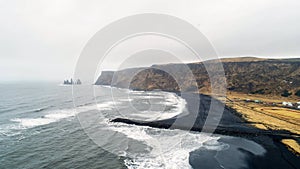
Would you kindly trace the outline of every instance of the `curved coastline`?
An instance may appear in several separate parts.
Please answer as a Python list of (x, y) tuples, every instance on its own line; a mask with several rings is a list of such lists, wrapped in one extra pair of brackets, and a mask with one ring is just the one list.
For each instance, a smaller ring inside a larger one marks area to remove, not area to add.
[[(117, 122), (135, 125), (152, 127), (157, 128), (189, 130), (199, 132), (204, 132), (216, 134), (225, 135), (243, 138), (253, 141), (266, 149), (265, 155), (261, 156), (256, 156), (240, 147), (238, 151), (247, 154), (247, 164), (249, 168), (280, 168), (293, 169), (300, 165), (299, 156), (288, 149), (281, 141), (283, 139), (295, 138), (300, 136), (285, 130), (263, 130), (255, 127), (248, 122), (235, 110), (225, 105), (225, 108), (220, 122), (217, 127), (210, 125), (206, 125), (203, 127), (208, 110), (210, 106), (211, 99), (216, 99), (207, 95), (192, 93), (184, 98), (187, 103), (187, 109), (191, 109), (191, 99), (196, 99), (192, 97), (199, 97), (201, 103), (199, 107), (198, 114), (195, 122), (191, 128), (183, 123), (184, 124), (175, 124), (174, 122), (178, 119), (190, 118), (191, 114), (179, 116), (164, 120), (152, 121), (143, 121), (120, 118), (111, 119), (111, 122)], [(190, 163), (193, 168), (204, 167), (197, 162), (197, 161), (201, 160), (201, 154), (206, 151), (195, 151), (190, 153)], [(210, 152), (209, 155), (213, 159), (217, 152)], [(228, 144), (235, 144), (230, 141), (226, 140)], [(175, 91), (167, 91), (169, 92), (173, 92), (179, 95), (179, 93)], [(225, 103), (219, 101), (221, 105)]]

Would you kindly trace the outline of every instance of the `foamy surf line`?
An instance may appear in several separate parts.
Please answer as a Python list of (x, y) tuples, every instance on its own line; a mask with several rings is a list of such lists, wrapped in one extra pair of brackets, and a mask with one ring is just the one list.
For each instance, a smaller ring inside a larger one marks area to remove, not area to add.
[[(141, 169), (139, 168), (155, 169), (159, 168), (163, 169), (168, 168), (177, 169), (188, 168), (192, 168), (189, 162), (189, 153), (201, 147), (204, 147), (211, 150), (215, 150), (219, 151), (228, 147), (228, 145), (218, 142), (219, 137), (213, 136), (203, 133), (189, 133), (184, 131), (178, 130), (158, 129), (149, 127), (141, 126), (136, 126), (125, 124), (117, 123), (119, 124), (111, 123), (109, 129), (123, 134), (127, 137), (140, 142), (149, 146), (148, 150), (150, 150), (150, 152), (141, 153), (137, 154), (130, 152), (124, 152), (126, 158), (124, 162), (128, 169)], [(161, 133), (158, 135), (152, 134), (156, 132)]]
[(11, 129), (26, 129), (40, 126), (45, 125), (52, 123), (57, 122), (61, 120), (69, 118), (74, 117), (79, 113), (80, 113), (91, 110), (101, 110), (99, 111), (105, 110), (109, 110), (113, 108), (113, 104), (118, 104), (108, 101), (95, 105), (86, 104), (88, 105), (86, 106), (80, 106), (76, 108), (72, 109), (71, 109), (52, 110), (40, 117), (34, 118), (14, 118), (9, 121), (11, 121), (17, 123), (16, 126), (11, 127)]
[[(161, 169), (170, 168), (174, 169), (191, 168), (193, 163), (190, 159), (191, 153), (195, 155), (195, 152), (204, 157), (202, 162), (206, 163), (217, 163), (220, 167), (227, 166), (223, 168), (231, 168), (233, 160), (235, 163), (236, 168), (247, 168), (247, 159), (250, 157), (247, 151), (256, 156), (263, 156), (266, 152), (265, 148), (253, 141), (238, 137), (225, 136), (219, 135), (212, 135), (208, 133), (189, 132), (178, 130), (161, 129), (144, 126), (136, 126), (120, 123), (110, 123), (109, 129), (123, 134), (128, 138), (132, 139), (139, 142), (128, 141), (128, 147), (131, 147), (130, 144), (134, 145), (141, 144), (147, 145), (144, 152), (127, 149), (120, 156), (126, 157), (124, 164), (130, 169), (139, 169), (143, 168), (152, 169)], [(212, 152), (212, 154), (204, 154), (208, 152)], [(231, 156), (228, 160), (227, 156)]]
[[(175, 168), (175, 166), (180, 166), (176, 168), (191, 168), (188, 161), (190, 149), (178, 147), (175, 148), (171, 151), (167, 151), (165, 155), (161, 155), (160, 151), (163, 149), (170, 147), (168, 144), (162, 145), (157, 145), (155, 140), (157, 139), (150, 134), (144, 131), (146, 130), (157, 131), (162, 131), (167, 134), (160, 138), (159, 142), (162, 142), (162, 140), (168, 140), (166, 143), (170, 141), (178, 141), (182, 135), (177, 133), (177, 136), (171, 137), (168, 136), (169, 130), (157, 129), (138, 126), (134, 126), (122, 124), (117, 126), (113, 126), (117, 124), (109, 124), (107, 118), (106, 121), (110, 130), (116, 131), (125, 134), (129, 138), (143, 142), (147, 145), (153, 150), (148, 154), (137, 154), (136, 158), (132, 160), (128, 158), (124, 163), (129, 169), (134, 168), (166, 168), (166, 166), (169, 168)], [(173, 108), (161, 114), (157, 111), (155, 117), (156, 115), (160, 119), (166, 119), (174, 117), (182, 113), (185, 108), (186, 102), (184, 99), (178, 96), (174, 93), (162, 92), (151, 92), (149, 97), (144, 95), (148, 92), (134, 92), (135, 96), (132, 98), (120, 99), (113, 101), (104, 101), (100, 103), (96, 104), (90, 105), (89, 104), (72, 109), (53, 110), (46, 112), (42, 117), (28, 118), (15, 118), (10, 120), (15, 123), (14, 128), (23, 129), (27, 129), (45, 125), (61, 121), (61, 120), (73, 117), (82, 112), (92, 110), (98, 110), (103, 111), (112, 110), (120, 104), (126, 105), (127, 103), (143, 97), (147, 99), (159, 99), (164, 98), (161, 103), (172, 107)], [(153, 112), (144, 112), (146, 113), (144, 118), (147, 118), (147, 115), (153, 116)], [(201, 142), (196, 142), (194, 143), (200, 146)], [(158, 94), (160, 96), (154, 96)]]
[[(115, 107), (116, 106), (124, 102), (128, 102), (133, 100), (134, 99), (129, 99), (127, 98), (126, 100), (120, 99), (116, 101), (105, 101), (96, 105), (97, 106), (93, 105), (80, 106), (76, 108), (72, 109), (51, 110), (51, 111), (40, 117), (34, 118), (14, 118), (9, 121), (11, 121), (18, 124), (12, 128), (14, 129), (18, 128), (19, 129), (25, 129), (45, 125), (56, 122), (60, 121), (60, 120), (76, 116), (76, 114), (86, 111), (93, 110), (97, 110), (101, 111), (110, 110), (114, 109)], [(185, 100), (181, 98), (175, 94), (166, 92), (159, 93), (165, 96), (167, 101), (163, 104), (169, 105), (173, 105), (175, 108), (167, 112), (161, 114), (156, 112), (156, 116), (157, 116), (159, 120), (171, 118), (182, 113), (184, 108), (186, 104)], [(147, 115), (143, 114), (145, 115), (140, 115), (140, 117), (147, 118)], [(149, 115), (153, 115), (154, 114), (148, 113)], [(129, 92), (133, 92), (135, 91), (131, 91)], [(150, 118), (149, 116), (150, 120), (153, 120)]]
[(68, 110), (57, 110), (52, 113), (47, 114), (41, 117), (35, 118), (15, 118), (10, 120), (13, 122), (17, 122), (19, 126), (20, 129), (25, 129), (39, 126), (46, 125), (51, 123), (56, 122), (63, 119), (75, 116), (76, 112), (75, 110), (70, 109)]
[[(186, 111), (187, 113), (186, 106), (186, 100), (177, 95), (177, 94), (169, 92), (155, 91), (146, 91), (142, 93), (135, 96), (135, 99), (131, 98), (130, 102), (131, 101), (134, 102), (141, 99), (155, 99), (164, 100), (158, 102), (161, 106), (161, 110), (153, 110), (137, 111), (139, 112), (133, 111), (132, 115), (127, 118), (134, 120), (150, 121), (161, 120), (169, 119), (175, 117), (179, 115), (183, 115)], [(166, 110), (165, 107), (170, 107), (170, 109)], [(135, 93), (136, 94), (136, 91), (132, 91)], [(158, 103), (153, 103), (156, 104)]]

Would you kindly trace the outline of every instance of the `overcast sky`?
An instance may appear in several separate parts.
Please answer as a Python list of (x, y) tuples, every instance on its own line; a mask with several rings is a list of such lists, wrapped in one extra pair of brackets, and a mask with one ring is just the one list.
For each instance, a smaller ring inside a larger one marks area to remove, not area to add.
[(0, 0), (0, 73), (0, 81), (46, 80), (62, 80), (72, 76), (76, 62), (85, 44), (96, 32), (109, 23), (126, 16), (147, 12), (169, 14), (186, 20), (201, 30), (215, 47), (220, 56), (241, 56), (282, 57), (295, 57), (300, 56), (300, 1), (284, 0), (251, 0), (247, 1), (235, 0), (197, 0), (193, 1), (157, 0), (111, 0), (103, 1), (97, 0), (93, 1), (61, 0), (34, 1), (28, 0), (21, 0), (17, 1), (11, 0)]

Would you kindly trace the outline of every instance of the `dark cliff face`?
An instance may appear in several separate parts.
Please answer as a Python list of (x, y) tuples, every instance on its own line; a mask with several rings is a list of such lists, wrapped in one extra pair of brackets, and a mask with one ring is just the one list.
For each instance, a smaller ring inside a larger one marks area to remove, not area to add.
[(131, 82), (129, 86), (130, 89), (141, 90), (152, 90), (159, 89), (169, 91), (180, 91), (180, 89), (175, 79), (170, 75), (164, 71), (159, 69), (153, 68), (149, 69), (147, 69), (139, 72), (134, 76), (133, 77)]
[(269, 94), (281, 94), (284, 90), (293, 91), (299, 89), (300, 85), (300, 62), (273, 61), (265, 61), (250, 63), (252, 62), (240, 63), (231, 63), (223, 64), (226, 73), (226, 77), (228, 84), (229, 89), (231, 90), (248, 93)]
[[(215, 67), (215, 63), (207, 60), (205, 67), (203, 63), (193, 63), (185, 65), (181, 64), (155, 65), (146, 69), (138, 68), (127, 69), (116, 72), (103, 72), (96, 82), (97, 85), (112, 85), (112, 86), (128, 88), (139, 90), (149, 90), (158, 89), (172, 91), (177, 91), (182, 90), (186, 91), (198, 88), (198, 92), (207, 92), (211, 91), (211, 85), (206, 68), (214, 69), (214, 74), (210, 76), (216, 79), (221, 77), (222, 72)], [(300, 89), (300, 59), (289, 59), (277, 60), (271, 59), (267, 60), (243, 61), (245, 60), (240, 61), (235, 58), (233, 60), (227, 59), (223, 62), (223, 66), (227, 83), (227, 88), (229, 91), (233, 91), (245, 93), (262, 94), (271, 94), (280, 95), (286, 90), (293, 93)], [(192, 79), (187, 70), (187, 66), (191, 70), (194, 79)], [(218, 80), (213, 85), (218, 86)]]
[(95, 84), (100, 85), (111, 85), (113, 74), (114, 76), (114, 72), (112, 71), (103, 71), (102, 73), (101, 71), (101, 76), (99, 77), (98, 78)]

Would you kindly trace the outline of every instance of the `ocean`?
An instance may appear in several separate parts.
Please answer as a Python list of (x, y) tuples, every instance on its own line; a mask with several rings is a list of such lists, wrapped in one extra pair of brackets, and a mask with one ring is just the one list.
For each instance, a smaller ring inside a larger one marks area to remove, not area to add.
[[(265, 152), (264, 148), (252, 141), (241, 138), (178, 130), (161, 129), (110, 122), (112, 118), (121, 117), (147, 121), (167, 119), (176, 116), (182, 116), (189, 113), (184, 99), (173, 93), (158, 91), (145, 92), (120, 89), (102, 86), (87, 86), (83, 85), (74, 87), (50, 83), (13, 83), (9, 84), (0, 84), (0, 169), (10, 168), (97, 168), (110, 169), (127, 168), (131, 169), (146, 168), (199, 168), (212, 163), (219, 168), (247, 168), (247, 154), (240, 152), (241, 148), (257, 156), (263, 156)], [(216, 151), (218, 155), (210, 153)]]

